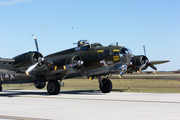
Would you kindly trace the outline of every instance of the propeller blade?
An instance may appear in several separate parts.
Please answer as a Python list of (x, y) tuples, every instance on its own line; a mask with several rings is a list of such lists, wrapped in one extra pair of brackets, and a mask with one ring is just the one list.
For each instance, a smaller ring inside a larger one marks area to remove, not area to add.
[(143, 44), (144, 54), (146, 57), (146, 53), (145, 44)]
[(145, 64), (141, 65), (139, 69), (139, 71), (140, 71), (146, 67), (144, 66), (149, 66), (153, 69), (157, 71), (157, 68), (151, 63), (147, 60), (146, 60)]
[(39, 49), (36, 37), (34, 37), (36, 47), (38, 54), (38, 60), (39, 62), (39, 57), (40, 57), (39, 53)]
[(149, 62), (148, 65), (153, 69), (157, 71), (157, 69), (153, 64)]
[(140, 71), (145, 68), (145, 65), (146, 67), (149, 61), (147, 59), (144, 64), (140, 66), (139, 71)]
[(29, 74), (38, 64), (38, 62), (32, 65), (25, 71), (26, 75), (30, 75)]
[[(127, 65), (123, 65), (122, 67), (123, 67), (122, 71), (120, 72), (119, 76), (121, 79), (124, 73), (125, 73), (127, 69)], [(131, 64), (130, 62), (128, 66)]]
[(34, 37), (36, 47), (38, 54), (39, 52), (39, 50), (37, 41), (36, 37)]
[(125, 72), (125, 71), (121, 71), (119, 75), (119, 76), (121, 79), (123, 75)]

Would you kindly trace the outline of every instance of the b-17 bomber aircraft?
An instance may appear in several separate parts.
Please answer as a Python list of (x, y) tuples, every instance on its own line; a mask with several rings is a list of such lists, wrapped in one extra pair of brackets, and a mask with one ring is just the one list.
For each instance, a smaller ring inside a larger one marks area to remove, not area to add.
[[(11, 59), (0, 58), (0, 91), (2, 91), (2, 84), (13, 84), (30, 83), (34, 83), (36, 88), (41, 89), (45, 87), (47, 82), (48, 82), (47, 86), (47, 90), (50, 95), (57, 95), (60, 91), (60, 82), (65, 79), (73, 78), (77, 77), (86, 76), (90, 80), (97, 78), (99, 83), (100, 90), (104, 93), (109, 93), (112, 89), (112, 83), (109, 78), (115, 73), (119, 73), (120, 79), (124, 73), (129, 73), (136, 72), (147, 69), (148, 66), (157, 71), (157, 68), (153, 65), (169, 62), (168, 60), (160, 61), (149, 61), (146, 55), (133, 55), (130, 49), (123, 46), (113, 45), (107, 46), (105, 47), (99, 43), (89, 44), (88, 40), (81, 40), (76, 43), (77, 47), (69, 49), (63, 51), (48, 55), (44, 57), (39, 51), (37, 42), (36, 37), (34, 38), (37, 51), (32, 51), (21, 54)], [(101, 76), (107, 76), (102, 79)]]

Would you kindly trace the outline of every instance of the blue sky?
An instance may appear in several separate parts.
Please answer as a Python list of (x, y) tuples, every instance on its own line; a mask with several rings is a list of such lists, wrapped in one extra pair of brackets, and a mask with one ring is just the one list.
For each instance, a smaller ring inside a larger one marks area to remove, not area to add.
[(146, 53), (149, 60), (170, 60), (170, 63), (155, 66), (160, 70), (173, 70), (180, 69), (180, 63), (179, 65), (180, 57), (179, 53), (180, 37), (180, 0), (105, 0), (34, 0), (0, 0), (0, 37), (1, 41), (0, 48), (0, 56), (3, 58), (11, 58), (22, 53), (36, 50), (34, 41), (32, 35), (36, 36), (38, 41), (40, 52), (45, 56), (49, 54), (69, 48), (75, 47), (74, 43), (81, 39), (86, 39), (93, 43), (98, 42), (106, 46), (115, 42), (119, 42), (119, 45), (124, 45), (132, 50), (133, 54), (138, 55), (144, 54), (143, 51), (143, 42), (146, 46)]

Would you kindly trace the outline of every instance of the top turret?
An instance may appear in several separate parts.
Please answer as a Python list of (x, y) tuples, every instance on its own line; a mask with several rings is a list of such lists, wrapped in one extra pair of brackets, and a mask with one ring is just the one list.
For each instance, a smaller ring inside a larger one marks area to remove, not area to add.
[(83, 46), (89, 45), (89, 41), (87, 40), (81, 40), (79, 41), (78, 41), (77, 45), (78, 43), (78, 47), (80, 47), (81, 42)]

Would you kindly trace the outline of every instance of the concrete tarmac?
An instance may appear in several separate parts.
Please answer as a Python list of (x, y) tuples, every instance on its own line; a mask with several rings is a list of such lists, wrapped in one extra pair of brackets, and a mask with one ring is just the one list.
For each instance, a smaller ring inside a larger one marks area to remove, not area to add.
[(55, 95), (51, 96), (47, 94), (46, 90), (3, 90), (0, 94), (0, 120), (121, 120), (167, 120), (179, 120), (180, 116), (180, 94), (155, 93), (137, 93), (113, 92), (106, 94), (102, 93), (99, 91), (61, 91), (59, 95)]

